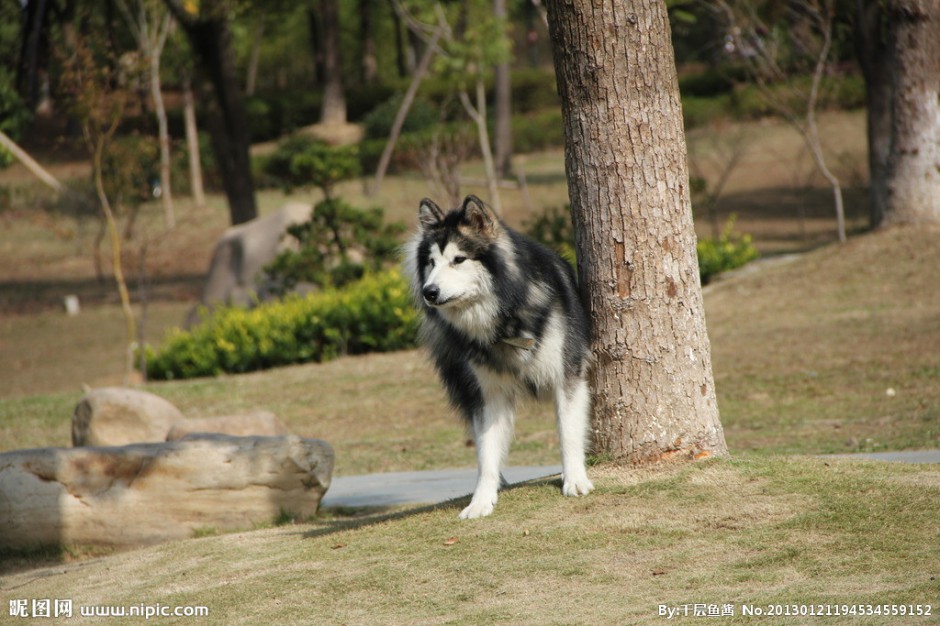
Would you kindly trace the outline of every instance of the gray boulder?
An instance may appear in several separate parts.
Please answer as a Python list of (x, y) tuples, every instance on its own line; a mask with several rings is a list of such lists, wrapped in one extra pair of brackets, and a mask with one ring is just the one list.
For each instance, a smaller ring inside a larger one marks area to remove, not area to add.
[[(262, 269), (275, 258), (278, 253), (290, 244), (284, 237), (289, 226), (308, 220), (312, 210), (311, 204), (288, 203), (277, 211), (242, 224), (228, 228), (216, 243), (201, 300), (201, 305), (209, 307), (222, 304), (240, 306), (249, 306), (255, 296), (264, 296), (268, 288), (262, 281)], [(189, 314), (187, 325), (197, 321), (197, 310)]]
[(119, 446), (133, 443), (162, 442), (173, 425), (183, 419), (182, 413), (167, 400), (146, 392), (120, 387), (106, 387), (90, 391), (80, 400), (74, 411), (72, 422), (72, 442), (74, 446)]
[(221, 435), (198, 435), (180, 441), (99, 448), (48, 448), (0, 453), (0, 548), (28, 548), (46, 545), (90, 545), (133, 546), (191, 537), (198, 531), (246, 529), (272, 520), (286, 512), (300, 519), (314, 515), (331, 481), (334, 458), (332, 447), (324, 441), (293, 436), (269, 437), (233, 437)]
[(266, 411), (255, 411), (247, 414), (201, 418), (183, 419), (174, 424), (165, 437), (167, 441), (175, 441), (195, 433), (215, 433), (236, 436), (274, 436), (290, 434), (287, 428), (273, 413)]

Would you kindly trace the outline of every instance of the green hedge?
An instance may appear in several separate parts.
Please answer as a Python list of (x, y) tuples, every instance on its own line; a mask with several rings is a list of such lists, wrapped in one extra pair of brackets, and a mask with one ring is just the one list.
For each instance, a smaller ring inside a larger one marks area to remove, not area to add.
[(697, 244), (697, 250), (701, 280), (703, 284), (707, 284), (715, 276), (723, 272), (738, 268), (758, 258), (759, 254), (753, 245), (750, 235), (738, 235), (733, 233), (734, 220), (730, 219), (719, 239), (700, 239)]
[(392, 270), (371, 275), (342, 290), (330, 289), (303, 297), (292, 296), (282, 301), (266, 303), (250, 310), (226, 308), (215, 311), (199, 325), (188, 331), (174, 330), (168, 335), (158, 352), (147, 346), (147, 374), (150, 379), (172, 379), (245, 372), (297, 363), (325, 361), (341, 355), (400, 350), (415, 346), (416, 340), (417, 318), (406, 283), (398, 271)]

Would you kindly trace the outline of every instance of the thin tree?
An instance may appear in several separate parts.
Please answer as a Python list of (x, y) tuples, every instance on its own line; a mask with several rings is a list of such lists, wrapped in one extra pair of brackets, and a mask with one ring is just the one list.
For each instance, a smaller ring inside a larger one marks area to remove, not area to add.
[[(440, 24), (433, 32), (420, 61), (412, 77), (395, 117), (372, 182), (367, 191), (370, 196), (378, 194), (387, 169), (391, 161), (391, 157), (419, 88), (423, 80), (428, 73), (434, 56), (438, 50), (438, 43), (446, 29), (446, 25)], [(396, 15), (400, 9), (400, 5), (395, 1), (394, 6)]]
[(106, 60), (112, 62), (99, 62), (85, 41), (78, 39), (75, 43), (75, 49), (66, 61), (62, 83), (71, 100), (69, 104), (72, 114), (81, 121), (84, 138), (92, 159), (92, 174), (95, 191), (106, 227), (112, 254), (112, 270), (125, 320), (125, 384), (129, 383), (133, 367), (133, 356), (136, 350), (136, 321), (123, 269), (122, 240), (114, 209), (106, 187), (104, 161), (125, 112), (130, 95), (114, 74), (114, 59)]
[(164, 215), (165, 226), (169, 229), (174, 228), (176, 224), (172, 195), (170, 140), (166, 110), (163, 99), (161, 83), (161, 57), (173, 24), (172, 17), (159, 0), (134, 0), (132, 9), (125, 0), (116, 0), (116, 4), (125, 19), (142, 55), (148, 62), (150, 94), (154, 105), (154, 112), (157, 120), (160, 151), (160, 194)]
[(0, 146), (10, 152), (14, 158), (18, 160), (37, 178), (56, 192), (60, 194), (64, 194), (69, 193), (69, 189), (44, 168), (37, 162), (11, 138), (0, 129)]
[(594, 446), (598, 454), (629, 462), (640, 463), (672, 458), (696, 458), (727, 453), (716, 400), (696, 252), (681, 106), (666, 4), (661, 0), (548, 0), (549, 24), (564, 124), (566, 167), (578, 254), (578, 266), (582, 295), (593, 325), (592, 348), (597, 361), (592, 369)]
[[(449, 76), (454, 82), (457, 96), (477, 130), (477, 139), (484, 164), (490, 204), (497, 213), (501, 212), (497, 171), (488, 133), (485, 73), (488, 68), (502, 61), (508, 55), (504, 21), (475, 15), (472, 27), (468, 24), (462, 29), (461, 38), (456, 35), (440, 2), (434, 2), (433, 9), (438, 24), (434, 26), (423, 23), (410, 14), (398, 0), (392, 0), (395, 14), (408, 25), (409, 32), (426, 41), (425, 51), (417, 68), (394, 121), (392, 130), (373, 183), (369, 190), (370, 196), (377, 193), (402, 126), (421, 82), (429, 70), (432, 59), (438, 54), (438, 73)], [(468, 6), (463, 8), (474, 8), (479, 14), (482, 6)], [(443, 39), (443, 46), (438, 49), (438, 41)], [(471, 85), (474, 94), (472, 99), (469, 91)]]
[(206, 205), (201, 160), (197, 121), (190, 73), (186, 69), (182, 78), (182, 85), (184, 109), (184, 123), (187, 147), (189, 158), (190, 183), (193, 199), (196, 207), (201, 208)]
[[(752, 79), (766, 102), (798, 132), (808, 148), (820, 173), (830, 185), (833, 195), (837, 224), (837, 235), (840, 242), (846, 242), (846, 234), (843, 197), (840, 182), (827, 165), (817, 124), (816, 115), (821, 84), (830, 67), (835, 7), (835, 0), (789, 0), (786, 4), (791, 23), (785, 28), (768, 24), (761, 17), (755, 4), (749, 0), (708, 0), (713, 8), (724, 21), (738, 57), (746, 64)], [(808, 90), (802, 91), (791, 78), (783, 62), (783, 51), (792, 49), (803, 55), (812, 63), (811, 81)], [(780, 91), (784, 86), (788, 89), (784, 94)]]

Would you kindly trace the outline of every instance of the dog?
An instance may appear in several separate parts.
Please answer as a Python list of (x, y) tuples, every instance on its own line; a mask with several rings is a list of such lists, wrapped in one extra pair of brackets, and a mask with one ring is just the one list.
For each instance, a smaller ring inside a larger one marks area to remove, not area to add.
[(477, 196), (469, 195), (461, 206), (446, 213), (430, 199), (420, 201), (418, 215), (419, 228), (403, 249), (404, 266), (417, 307), (424, 313), (419, 332), (453, 405), (468, 424), (476, 445), (479, 476), (469, 505), (459, 515), (463, 520), (491, 515), (504, 480), (501, 474), (514, 433), (514, 405), (520, 396), (554, 397), (560, 439), (564, 496), (586, 495), (594, 488), (586, 473), (585, 457), (589, 434), (590, 393), (585, 375), (591, 362), (589, 320), (581, 303), (572, 267), (553, 251), (506, 226)]

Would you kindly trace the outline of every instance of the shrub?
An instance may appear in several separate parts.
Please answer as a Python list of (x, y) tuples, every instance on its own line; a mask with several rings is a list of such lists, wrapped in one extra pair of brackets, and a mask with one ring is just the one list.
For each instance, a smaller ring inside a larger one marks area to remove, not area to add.
[(545, 210), (531, 221), (526, 224), (526, 231), (529, 236), (555, 251), (573, 266), (576, 266), (576, 254), (574, 242), (574, 233), (570, 213), (566, 206), (565, 210), (553, 207)]
[(383, 209), (375, 208), (367, 211), (359, 210), (340, 199), (328, 199), (315, 204), (310, 220), (288, 227), (287, 233), (299, 243), (298, 249), (282, 251), (264, 270), (276, 293), (283, 294), (293, 289), (300, 283), (311, 283), (318, 286), (342, 286), (359, 279), (368, 271), (377, 271), (398, 257), (399, 237), (406, 227), (400, 223), (384, 224)]
[[(390, 135), (394, 120), (403, 100), (403, 96), (398, 94), (373, 109), (364, 119), (366, 139), (387, 139)], [(438, 114), (434, 107), (420, 99), (415, 99), (410, 108), (402, 129), (403, 133), (420, 131), (438, 122)]]
[(686, 130), (705, 125), (720, 118), (729, 116), (731, 105), (731, 97), (726, 94), (710, 97), (689, 96), (683, 95), (681, 99), (684, 124)]
[[(20, 98), (15, 88), (13, 74), (7, 69), (0, 67), (0, 130), (11, 137), (14, 141), (18, 140), (22, 132), (30, 122), (32, 117), (29, 111)], [(14, 157), (5, 149), (0, 146), (0, 168), (10, 165)]]
[(360, 169), (357, 146), (340, 146), (334, 147), (314, 138), (302, 135), (295, 135), (279, 143), (274, 153), (267, 158), (263, 170), (287, 190), (297, 187), (312, 185), (322, 188), (326, 196), (330, 197), (332, 188), (336, 183), (359, 176)]
[(116, 137), (103, 156), (102, 170), (106, 192), (114, 203), (128, 207), (135, 207), (153, 198), (155, 184), (159, 184), (159, 144), (153, 136), (134, 134)]
[(757, 258), (759, 254), (753, 244), (749, 235), (737, 235), (732, 232), (735, 220), (733, 216), (727, 223), (721, 236), (717, 239), (700, 239), (697, 245), (697, 250), (701, 279), (703, 284), (707, 284), (717, 274), (740, 267)]
[[(719, 239), (700, 239), (697, 244), (697, 252), (702, 283), (707, 284), (716, 274), (740, 267), (757, 258), (759, 254), (754, 246), (749, 235), (737, 235), (733, 233), (735, 219), (731, 217)], [(576, 249), (574, 243), (574, 234), (569, 209), (550, 208), (544, 211), (533, 220), (527, 224), (526, 231), (528, 235), (557, 252), (571, 264), (576, 265)]]
[(283, 300), (261, 305), (251, 310), (232, 308), (219, 309), (189, 331), (175, 330), (170, 333), (159, 351), (146, 347), (148, 374), (152, 379), (172, 379), (246, 372), (297, 363), (325, 361), (341, 355), (400, 350), (413, 347), (416, 341), (417, 317), (406, 282), (396, 270), (370, 275), (342, 290), (330, 289), (303, 297), (295, 295)]
[(522, 115), (514, 115), (512, 120), (513, 148), (518, 153), (527, 153), (554, 147), (564, 146), (564, 126), (560, 109), (556, 108)]
[(529, 113), (541, 111), (548, 109), (560, 109), (560, 99), (557, 92), (556, 78), (553, 72), (537, 69), (516, 69), (511, 73), (512, 105), (514, 111), (521, 113)]
[(252, 141), (269, 140), (290, 133), (303, 126), (317, 122), (319, 117), (322, 97), (319, 91), (304, 89), (294, 89), (285, 91), (266, 91), (247, 98), (245, 104)]

